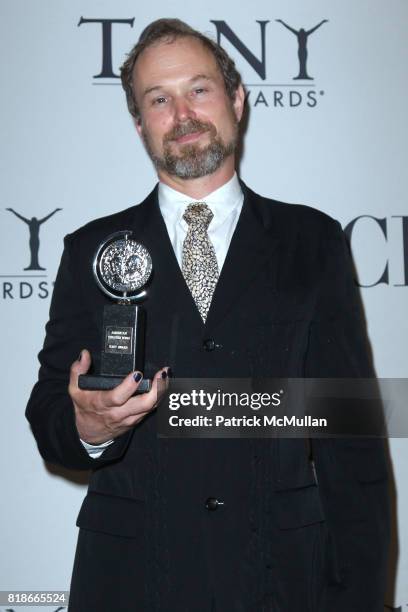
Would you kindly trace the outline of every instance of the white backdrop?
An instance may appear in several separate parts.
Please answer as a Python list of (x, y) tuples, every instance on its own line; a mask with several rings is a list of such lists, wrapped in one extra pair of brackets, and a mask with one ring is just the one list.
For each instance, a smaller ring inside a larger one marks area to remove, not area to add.
[[(0, 590), (68, 590), (77, 532), (75, 520), (85, 489), (80, 478), (46, 467), (39, 456), (23, 412), (37, 373), (36, 355), (42, 344), (51, 291), (61, 253), (63, 236), (91, 219), (128, 207), (142, 200), (155, 183), (155, 175), (139, 141), (125, 104), (118, 78), (94, 78), (102, 67), (102, 26), (82, 19), (122, 19), (126, 22), (113, 24), (110, 49), (114, 73), (149, 21), (164, 16), (181, 17), (195, 27), (216, 36), (217, 28), (228, 26), (258, 61), (258, 71), (224, 35), (220, 40), (235, 59), (249, 91), (249, 122), (240, 172), (243, 179), (261, 194), (290, 202), (308, 203), (336, 217), (345, 226), (357, 217), (370, 215), (356, 222), (351, 242), (361, 283), (369, 286), (361, 289), (379, 377), (408, 377), (407, 341), (408, 282), (407, 133), (406, 113), (408, 42), (406, 31), (408, 8), (406, 1), (361, 0), (353, 5), (337, 0), (255, 2), (242, 7), (232, 2), (207, 1), (204, 8), (189, 8), (180, 0), (164, 1), (143, 9), (129, 0), (116, 1), (42, 0), (41, 4), (20, 0), (0, 0), (1, 86), (0, 276), (2, 395), (2, 431), (0, 449), (2, 472)], [(398, 609), (408, 605), (408, 527), (402, 518), (408, 515), (408, 485), (404, 477), (408, 446), (405, 439), (390, 440), (397, 491), (396, 517), (399, 535), (399, 558), (394, 592), (386, 603)], [(294, 80), (299, 70), (296, 37), (275, 20), (280, 18), (294, 28), (310, 29), (325, 19), (329, 20), (309, 36), (307, 71), (314, 80)], [(39, 263), (44, 270), (24, 270), (30, 263), (28, 226), (6, 209), (11, 208), (28, 219), (43, 218), (57, 208), (62, 209), (40, 227)], [(382, 274), (387, 264), (388, 279)]]

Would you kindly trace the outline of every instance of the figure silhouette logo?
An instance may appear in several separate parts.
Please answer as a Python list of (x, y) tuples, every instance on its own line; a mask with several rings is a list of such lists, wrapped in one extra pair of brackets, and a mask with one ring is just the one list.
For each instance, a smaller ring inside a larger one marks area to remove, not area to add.
[(299, 73), (296, 77), (293, 77), (293, 80), (313, 80), (313, 77), (310, 77), (307, 73), (307, 55), (308, 57), (307, 45), (308, 37), (325, 23), (329, 21), (326, 19), (322, 20), (319, 24), (307, 31), (303, 28), (296, 30), (290, 26), (280, 19), (275, 20), (280, 23), (297, 37), (298, 45)]
[(46, 269), (40, 266), (38, 257), (40, 244), (39, 234), (40, 226), (52, 217), (57, 212), (63, 209), (57, 208), (49, 214), (41, 219), (34, 217), (30, 219), (26, 218), (11, 208), (5, 209), (13, 213), (17, 218), (26, 223), (29, 229), (29, 244), (31, 256), (30, 265), (23, 270), (35, 271), (44, 270)]

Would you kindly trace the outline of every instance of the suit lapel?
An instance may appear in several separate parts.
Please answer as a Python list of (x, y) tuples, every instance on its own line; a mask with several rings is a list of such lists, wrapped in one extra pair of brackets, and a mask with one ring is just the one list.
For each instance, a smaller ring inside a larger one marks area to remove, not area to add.
[[(244, 195), (244, 201), (241, 213), (216, 287), (206, 323), (206, 327), (212, 328), (217, 325), (228, 312), (233, 309), (235, 304), (243, 293), (250, 290), (250, 286), (259, 275), (264, 275), (265, 283), (276, 289), (277, 258), (272, 256), (278, 247), (279, 241), (272, 223), (272, 216), (271, 205), (266, 205), (259, 196), (253, 192), (241, 182)], [(262, 299), (262, 295), (254, 295), (254, 301)]]

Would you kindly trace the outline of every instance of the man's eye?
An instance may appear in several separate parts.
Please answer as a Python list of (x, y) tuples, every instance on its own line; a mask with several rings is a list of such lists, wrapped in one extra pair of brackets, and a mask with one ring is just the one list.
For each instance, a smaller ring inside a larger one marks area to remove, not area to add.
[(195, 94), (201, 94), (205, 92), (207, 90), (204, 88), (197, 88), (194, 90)]
[(153, 100), (153, 104), (158, 105), (160, 105), (166, 102), (166, 98), (163, 96), (159, 96), (161, 97), (156, 98)]

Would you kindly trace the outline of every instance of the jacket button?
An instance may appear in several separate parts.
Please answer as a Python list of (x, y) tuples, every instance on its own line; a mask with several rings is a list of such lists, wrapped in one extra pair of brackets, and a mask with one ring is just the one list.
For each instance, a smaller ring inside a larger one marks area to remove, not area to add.
[(203, 346), (206, 351), (212, 351), (216, 348), (216, 344), (214, 339), (210, 338), (203, 341)]
[(211, 511), (215, 511), (219, 506), (224, 505), (224, 502), (221, 501), (213, 497), (209, 497), (206, 501), (205, 503), (205, 507), (209, 510)]

